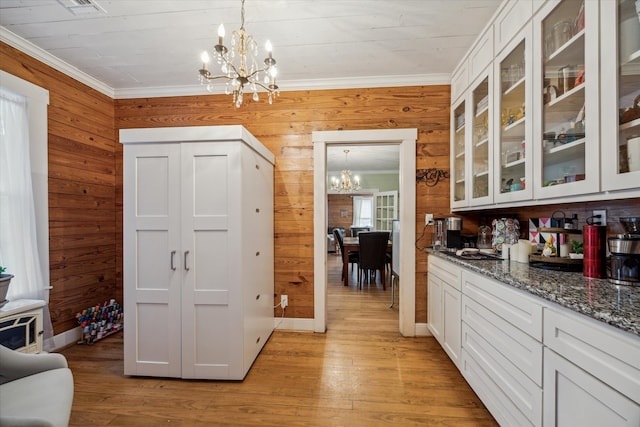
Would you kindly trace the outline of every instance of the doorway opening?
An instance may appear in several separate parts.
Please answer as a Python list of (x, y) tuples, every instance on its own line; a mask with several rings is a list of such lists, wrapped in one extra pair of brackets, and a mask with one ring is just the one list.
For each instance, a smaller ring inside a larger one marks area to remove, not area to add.
[(415, 174), (417, 129), (390, 129), (388, 130), (332, 131), (313, 132), (314, 155), (314, 328), (315, 332), (325, 332), (327, 323), (327, 223), (327, 147), (333, 145), (356, 145), (396, 144), (400, 146), (399, 191), (402, 196), (400, 200), (399, 217), (401, 228), (398, 251), (401, 260), (400, 267), (399, 306), (399, 331), (404, 336), (415, 336), (415, 253), (413, 240), (415, 235)]

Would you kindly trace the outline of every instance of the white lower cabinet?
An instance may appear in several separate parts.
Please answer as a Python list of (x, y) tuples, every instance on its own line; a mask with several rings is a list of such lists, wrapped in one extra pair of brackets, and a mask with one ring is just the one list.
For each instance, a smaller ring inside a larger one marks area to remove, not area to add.
[[(640, 426), (640, 338), (611, 326), (546, 301), (481, 274), (434, 256), (429, 256), (429, 328), (498, 423), (503, 426), (596, 427)], [(455, 322), (460, 326), (460, 346), (454, 346), (453, 335), (447, 335), (447, 330), (456, 331)], [(460, 296), (447, 302), (446, 289), (453, 289)], [(447, 305), (460, 307), (458, 320), (445, 314), (455, 312)], [(459, 306), (450, 301), (461, 301)]]
[(428, 326), (433, 335), (444, 349), (454, 363), (459, 367), (461, 343), (460, 314), (461, 307), (460, 274), (461, 270), (454, 265), (433, 257), (429, 257), (428, 300)]
[(542, 426), (542, 344), (538, 333), (542, 326), (542, 307), (531, 297), (515, 291), (478, 274), (462, 270), (462, 373), (499, 423), (506, 426)]
[(211, 379), (240, 379), (244, 377), (273, 330), (273, 155), (241, 126), (140, 129), (121, 130), (120, 139), (124, 145), (124, 307), (126, 322), (124, 330), (124, 370), (126, 375), (135, 375)]
[(545, 308), (544, 353), (544, 382), (545, 386), (544, 407), (544, 427), (600, 426), (613, 427), (640, 427), (640, 342), (625, 334), (587, 318), (582, 318), (572, 313)]

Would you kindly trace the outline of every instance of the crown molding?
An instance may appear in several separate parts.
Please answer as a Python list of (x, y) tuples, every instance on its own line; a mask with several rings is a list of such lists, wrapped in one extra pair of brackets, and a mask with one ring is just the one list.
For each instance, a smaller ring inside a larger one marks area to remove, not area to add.
[[(294, 80), (290, 81), (280, 80), (280, 92), (311, 90), (346, 89), (366, 88), (389, 87), (422, 86), (450, 84), (452, 75), (445, 73), (435, 74), (388, 76), (372, 76), (326, 79)], [(115, 98), (119, 99), (201, 95), (212, 94), (224, 94), (224, 85), (214, 85), (212, 91), (207, 91), (205, 86), (194, 84), (195, 85), (131, 88), (115, 89)]]
[(0, 25), (0, 41), (1, 41), (21, 51), (49, 66), (90, 87), (114, 99), (115, 94), (114, 89), (104, 83), (62, 60), (58, 58), (41, 48), (13, 33)]
[[(115, 89), (37, 46), (0, 25), (0, 40), (82, 83), (114, 99), (167, 97), (172, 96), (188, 96), (224, 93), (224, 85), (214, 85), (212, 91), (207, 91), (205, 86), (198, 84), (178, 86), (144, 87)], [(451, 83), (451, 74), (443, 73), (437, 74), (351, 77), (326, 79), (292, 80), (280, 80), (281, 92), (292, 91), (366, 88), (440, 85)]]

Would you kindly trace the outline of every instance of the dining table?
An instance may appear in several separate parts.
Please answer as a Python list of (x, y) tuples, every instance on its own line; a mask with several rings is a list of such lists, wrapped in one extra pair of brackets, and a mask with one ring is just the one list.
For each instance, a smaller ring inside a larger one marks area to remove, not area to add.
[[(348, 253), (351, 251), (359, 251), (360, 247), (359, 237), (349, 237), (345, 236), (343, 239), (343, 251), (342, 255), (343, 259), (343, 265), (342, 278), (344, 282), (344, 286), (348, 286), (349, 279), (348, 268), (349, 264), (349, 260)], [(392, 251), (392, 243), (390, 239), (388, 242), (388, 251)]]

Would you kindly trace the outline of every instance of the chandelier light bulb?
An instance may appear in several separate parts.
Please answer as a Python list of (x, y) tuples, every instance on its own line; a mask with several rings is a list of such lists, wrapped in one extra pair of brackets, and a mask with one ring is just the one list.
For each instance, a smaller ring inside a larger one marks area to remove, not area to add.
[(218, 28), (218, 30), (219, 44), (223, 45), (223, 40), (225, 36), (225, 29), (223, 24), (221, 23)]
[(210, 63), (210, 57), (207, 51), (206, 50), (202, 52), (201, 57), (201, 61), (204, 63), (202, 64), (206, 64)]
[(271, 59), (272, 55), (273, 48), (271, 43), (268, 39), (265, 44), (265, 49)]

